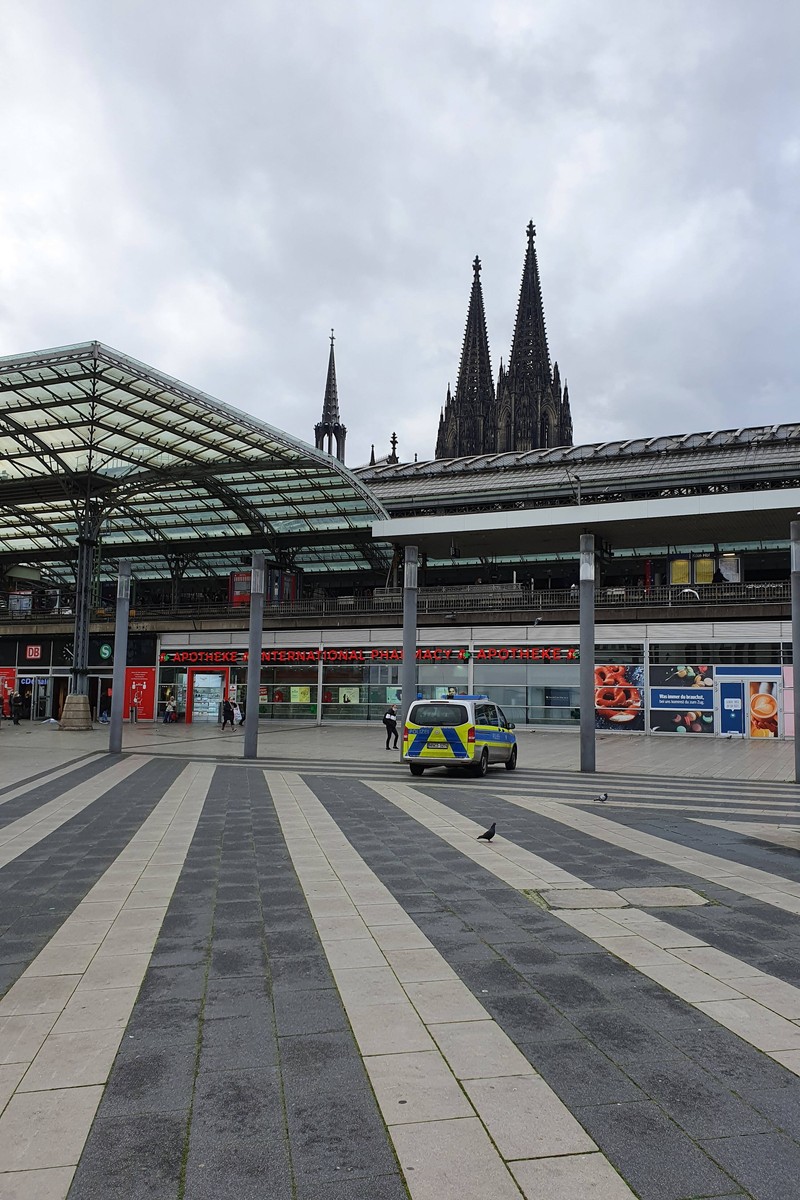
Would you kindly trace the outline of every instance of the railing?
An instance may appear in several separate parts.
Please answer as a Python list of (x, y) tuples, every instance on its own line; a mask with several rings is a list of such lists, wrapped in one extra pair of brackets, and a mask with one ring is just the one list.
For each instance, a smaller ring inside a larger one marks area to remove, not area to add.
[[(682, 610), (705, 606), (715, 606), (790, 603), (790, 582), (786, 581), (686, 586), (634, 587), (598, 587), (594, 598), (598, 610), (665, 607)], [(534, 589), (518, 584), (478, 584), (459, 588), (419, 588), (417, 611), (449, 620), (464, 612), (483, 612), (494, 615), (517, 611), (545, 612), (578, 608), (579, 594), (577, 586), (566, 589)], [(373, 594), (332, 597), (320, 596), (288, 602), (266, 604), (265, 621), (306, 617), (341, 617), (350, 614), (399, 616), (402, 611), (402, 589), (376, 589)], [(135, 604), (131, 606), (131, 620), (159, 620), (201, 618), (247, 619), (249, 607), (222, 602), (194, 600), (172, 605)], [(73, 613), (69, 606), (50, 611), (26, 610), (8, 604), (8, 598), (0, 595), (0, 623), (72, 623)], [(114, 606), (91, 609), (91, 622), (113, 624), (115, 616)]]

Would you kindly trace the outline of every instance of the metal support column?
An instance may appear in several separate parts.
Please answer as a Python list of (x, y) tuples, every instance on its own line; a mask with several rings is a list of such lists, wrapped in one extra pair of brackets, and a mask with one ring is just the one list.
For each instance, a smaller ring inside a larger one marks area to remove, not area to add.
[(93, 563), (96, 540), (85, 530), (78, 538), (78, 554), (76, 574), (73, 661), (71, 684), (71, 692), (81, 694), (88, 694), (88, 657)]
[(418, 547), (410, 545), (405, 547), (404, 585), (403, 592), (403, 658), (400, 677), (402, 692), (401, 715), (403, 724), (410, 705), (416, 697), (417, 685), (417, 666), (416, 662), (417, 632)]
[(120, 561), (118, 571), (113, 671), (109, 739), (109, 753), (120, 753), (122, 748), (123, 716), (125, 693), (125, 674), (127, 654), (131, 574), (131, 566), (129, 561)]
[(580, 539), (580, 677), (580, 771), (592, 774), (595, 770), (595, 695), (594, 678), (595, 656), (595, 540), (593, 534), (581, 534)]
[(792, 521), (790, 528), (791, 568), (791, 609), (792, 633), (793, 689), (795, 782), (800, 784), (800, 521)]
[(250, 611), (247, 678), (247, 691), (244, 730), (244, 747), (243, 758), (254, 759), (258, 757), (258, 730), (260, 698), (261, 663), (263, 632), (265, 571), (264, 573), (264, 553), (254, 552), (252, 558), (250, 593)]
[(317, 667), (317, 694), (316, 717), (316, 725), (321, 726), (322, 722), (323, 672), (324, 668), (323, 655), (323, 645), (319, 646), (319, 657)]

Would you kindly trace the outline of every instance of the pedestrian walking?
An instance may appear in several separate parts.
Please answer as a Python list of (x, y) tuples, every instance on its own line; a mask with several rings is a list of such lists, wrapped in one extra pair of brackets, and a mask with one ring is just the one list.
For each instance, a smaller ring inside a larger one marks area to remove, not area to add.
[[(387, 710), (382, 718), (386, 731), (386, 749), (398, 748), (397, 705), (392, 705)], [(393, 737), (394, 743), (393, 747), (390, 746), (390, 741)]]
[(234, 700), (232, 704), (233, 717), (233, 721), (240, 726), (243, 724), (244, 718), (239, 704)]
[(11, 697), (10, 705), (13, 724), (19, 726), (22, 712), (22, 698), (18, 692), (14, 692)]
[(167, 724), (172, 722), (176, 711), (176, 707), (174, 701), (170, 699), (167, 702), (163, 719), (163, 723)]
[(229, 699), (223, 700), (222, 711), (223, 720), (222, 725), (223, 732), (229, 722), (232, 731), (233, 730), (234, 714), (233, 705)]

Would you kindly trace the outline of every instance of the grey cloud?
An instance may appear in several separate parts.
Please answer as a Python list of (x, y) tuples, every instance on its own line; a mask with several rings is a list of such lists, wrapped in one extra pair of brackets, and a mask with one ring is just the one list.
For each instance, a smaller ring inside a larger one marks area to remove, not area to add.
[(727, 0), (652, 6), (632, 0), (488, 0), (392, 3), (272, 0), (181, 0), (177, 3), (17, 0), (7, 15), (8, 70), (0, 80), (0, 137), (12, 170), (0, 206), (0, 353), (98, 337), (307, 439), (322, 406), (329, 327), (336, 327), (340, 397), (351, 462), (362, 461), (397, 428), (402, 456), (430, 456), (447, 381), (455, 381), (474, 253), (480, 253), (494, 368), (508, 356), (528, 218), (536, 220), (551, 351), (570, 382), (577, 441), (793, 419), (799, 357), (796, 334), (800, 136), (795, 56), (800, 20), (794, 5)]

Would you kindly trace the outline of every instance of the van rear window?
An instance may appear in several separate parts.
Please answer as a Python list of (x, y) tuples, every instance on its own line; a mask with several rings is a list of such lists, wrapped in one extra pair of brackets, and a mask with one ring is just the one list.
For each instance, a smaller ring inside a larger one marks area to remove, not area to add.
[(468, 712), (465, 706), (452, 704), (422, 703), (413, 707), (408, 719), (417, 725), (447, 727), (459, 726), (468, 722)]

